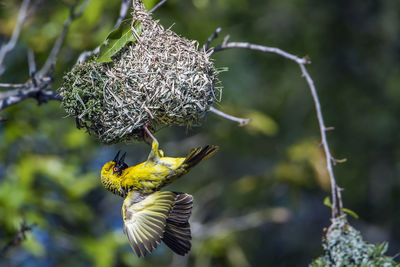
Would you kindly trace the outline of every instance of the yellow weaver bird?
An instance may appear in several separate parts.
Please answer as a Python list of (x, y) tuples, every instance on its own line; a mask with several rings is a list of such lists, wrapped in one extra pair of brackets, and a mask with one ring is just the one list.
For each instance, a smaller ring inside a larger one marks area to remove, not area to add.
[(185, 174), (202, 160), (211, 156), (218, 150), (217, 146), (210, 145), (193, 149), (185, 158), (164, 157), (163, 153), (159, 148), (157, 140), (153, 138), (152, 148), (146, 161), (130, 168), (124, 161), (126, 152), (119, 159), (119, 151), (114, 159), (103, 166), (101, 173), (101, 181), (106, 189), (124, 198), (122, 209), (122, 215), (124, 223), (124, 231), (128, 238), (134, 252), (140, 257), (152, 252), (162, 241), (177, 254), (184, 255), (191, 249), (191, 234), (189, 222), (193, 201), (193, 196), (184, 193), (159, 190)]

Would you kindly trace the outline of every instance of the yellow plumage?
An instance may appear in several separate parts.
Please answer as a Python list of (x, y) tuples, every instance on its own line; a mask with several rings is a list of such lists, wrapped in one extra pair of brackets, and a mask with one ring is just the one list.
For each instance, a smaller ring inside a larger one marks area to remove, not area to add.
[(175, 252), (180, 255), (186, 254), (191, 248), (190, 242), (191, 238), (190, 227), (188, 220), (191, 214), (193, 198), (189, 194), (166, 191), (158, 191), (163, 187), (171, 183), (186, 173), (202, 160), (211, 156), (218, 150), (217, 146), (208, 146), (192, 149), (186, 158), (163, 157), (163, 152), (159, 150), (157, 141), (153, 140), (151, 151), (146, 161), (135, 166), (128, 167), (124, 160), (125, 154), (119, 159), (119, 152), (114, 160), (107, 163), (103, 166), (101, 173), (101, 181), (106, 189), (125, 198), (122, 209), (122, 215), (124, 222), (124, 231), (127, 235), (133, 250), (139, 257), (145, 255), (154, 249), (162, 240)]

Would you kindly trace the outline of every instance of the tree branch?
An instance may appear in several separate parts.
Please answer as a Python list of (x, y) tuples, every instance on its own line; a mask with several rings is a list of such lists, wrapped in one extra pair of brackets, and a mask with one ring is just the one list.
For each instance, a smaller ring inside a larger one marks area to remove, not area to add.
[(248, 124), (251, 120), (252, 119), (246, 118), (239, 118), (225, 113), (221, 111), (214, 108), (215, 107), (211, 107), (210, 106), (209, 111), (214, 113), (217, 115), (229, 120), (239, 123), (239, 126), (244, 126)]
[[(20, 102), (28, 98), (33, 98), (37, 100), (39, 104), (45, 103), (48, 101), (53, 100), (62, 101), (61, 97), (57, 92), (49, 91), (53, 80), (52, 76), (54, 67), (59, 53), (71, 24), (74, 20), (81, 16), (90, 1), (91, 0), (76, 0), (70, 7), (70, 14), (64, 24), (61, 32), (52, 48), (46, 61), (42, 68), (36, 73), (36, 64), (33, 51), (28, 49), (28, 60), (30, 79), (26, 82), (22, 84), (0, 83), (0, 87), (12, 88), (16, 88), (16, 89), (0, 93), (0, 110)], [(25, 0), (21, 9), (20, 14), (24, 13), (26, 18), (28, 10), (24, 5), (29, 5), (29, 0)], [(36, 6), (33, 6), (30, 13), (32, 13)], [(37, 0), (36, 4), (41, 1)]]
[[(121, 0), (120, 14), (115, 25), (113, 29), (117, 29), (125, 18), (129, 10), (130, 5), (131, 7), (132, 0)], [(85, 51), (80, 54), (75, 64), (79, 64), (85, 61), (89, 56), (98, 54), (100, 50), (100, 45), (93, 50), (91, 51)], [(164, 4), (168, 1), (167, 0), (163, 0), (156, 4), (153, 8), (153, 9), (149, 11), (149, 13), (153, 13)]]
[(13, 50), (21, 33), (22, 27), (27, 18), (28, 9), (30, 2), (30, 0), (24, 0), (21, 5), (18, 15), (17, 23), (13, 31), (11, 39), (5, 44), (1, 46), (0, 51), (0, 74), (1, 76), (4, 72), (6, 68), (3, 66), (3, 62), (5, 57), (9, 52)]
[(4, 256), (5, 253), (12, 248), (22, 244), (20, 243), (26, 239), (25, 233), (31, 231), (32, 229), (35, 225), (31, 225), (29, 226), (25, 223), (27, 222), (23, 222), (20, 227), (20, 228), (14, 238), (5, 245), (0, 251), (0, 256)]
[(262, 52), (267, 53), (274, 53), (293, 61), (300, 65), (304, 65), (310, 63), (312, 63), (306, 58), (300, 58), (296, 56), (282, 50), (278, 48), (259, 45), (249, 43), (245, 42), (228, 42), (230, 38), (225, 38), (223, 43), (221, 45), (217, 46), (213, 49), (213, 52), (218, 52), (224, 50), (235, 48), (239, 48), (253, 50)]
[(150, 13), (154, 13), (156, 11), (163, 5), (168, 1), (166, 0), (162, 0), (154, 6), (149, 12)]
[(216, 29), (213, 34), (209, 37), (207, 41), (204, 45), (203, 48), (204, 51), (208, 51), (209, 48), (212, 41), (217, 38), (219, 34), (222, 30), (222, 27), (221, 29), (220, 27)]
[(117, 29), (125, 18), (128, 12), (132, 0), (122, 0), (121, 3), (119, 16), (116, 23), (113, 28), (114, 30)]
[(4, 92), (0, 93), (0, 111), (10, 106), (18, 103), (28, 98), (33, 98), (37, 100), (39, 104), (46, 103), (47, 101), (54, 100), (61, 101), (62, 99), (60, 95), (56, 92), (47, 90), (51, 87), (52, 79), (47, 77), (46, 79), (42, 79), (37, 82), (36, 87), (32, 79), (26, 83), (24, 88), (11, 90)]
[(42, 77), (48, 74), (54, 66), (56, 64), (57, 56), (62, 46), (63, 42), (72, 22), (79, 17), (80, 17), (86, 8), (90, 1), (91, 0), (85, 0), (78, 11), (76, 11), (76, 9), (79, 5), (81, 1), (82, 0), (76, 0), (70, 7), (70, 14), (68, 18), (65, 22), (63, 26), (63, 28), (52, 49), (44, 65), (40, 71), (39, 69), (38, 76)]
[[(335, 218), (343, 214), (343, 205), (341, 195), (341, 189), (337, 185), (333, 170), (332, 163), (334, 160), (330, 152), (329, 145), (326, 136), (326, 131), (330, 129), (325, 126), (320, 103), (316, 89), (313, 81), (306, 68), (306, 64), (312, 63), (308, 57), (301, 58), (278, 48), (259, 45), (243, 42), (229, 42), (229, 37), (227, 36), (221, 44), (212, 49), (212, 53), (234, 48), (239, 48), (260, 51), (260, 52), (277, 54), (298, 64), (300, 68), (303, 77), (305, 78), (312, 95), (317, 115), (320, 131), (321, 138), (326, 158), (326, 165), (330, 178), (332, 202), (332, 218)], [(209, 38), (209, 40), (218, 37), (216, 33)]]
[(7, 88), (22, 88), (26, 86), (26, 84), (25, 83), (21, 84), (4, 83), (3, 83), (0, 83), (0, 87)]
[[(114, 30), (117, 29), (125, 18), (129, 10), (132, 0), (122, 0), (121, 3), (119, 16), (113, 28)], [(96, 55), (99, 53), (100, 49), (100, 45), (93, 50), (91, 51), (85, 51), (80, 54), (75, 64), (79, 64), (83, 62), (90, 56), (93, 54)]]

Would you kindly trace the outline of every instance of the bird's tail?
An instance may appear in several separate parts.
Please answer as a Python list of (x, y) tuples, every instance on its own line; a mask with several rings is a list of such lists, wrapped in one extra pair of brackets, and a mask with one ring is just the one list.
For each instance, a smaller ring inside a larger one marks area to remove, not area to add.
[(189, 169), (198, 164), (201, 160), (206, 159), (210, 157), (216, 153), (219, 147), (217, 146), (212, 145), (208, 145), (204, 147), (195, 148), (190, 151), (185, 160), (183, 163), (187, 169)]
[(189, 252), (191, 248), (191, 233), (189, 221), (193, 204), (193, 198), (190, 194), (174, 192), (176, 194), (176, 198), (171, 210), (166, 220), (166, 224), (163, 235), (162, 240), (168, 247), (176, 253), (183, 256)]

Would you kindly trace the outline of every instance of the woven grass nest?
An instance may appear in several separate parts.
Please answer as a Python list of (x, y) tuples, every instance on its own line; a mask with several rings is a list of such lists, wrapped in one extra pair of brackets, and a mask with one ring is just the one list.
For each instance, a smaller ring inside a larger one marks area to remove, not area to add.
[[(221, 95), (221, 87), (215, 86), (218, 82), (217, 77), (218, 72), (215, 68), (208, 52), (198, 49), (198, 42), (189, 40), (181, 37), (169, 29), (165, 29), (151, 17), (144, 7), (140, 0), (134, 4), (133, 19), (141, 24), (141, 32), (136, 37), (136, 41), (126, 45), (112, 57), (112, 62), (106, 63), (99, 63), (94, 56), (83, 63), (76, 65), (64, 78), (64, 82), (60, 92), (63, 98), (63, 106), (68, 114), (76, 117), (78, 127), (85, 127), (90, 134), (97, 136), (104, 143), (117, 143), (122, 141), (143, 140), (143, 126), (147, 124), (150, 131), (154, 132), (164, 125), (169, 126), (173, 125), (190, 127), (199, 125), (206, 112)], [(132, 27), (132, 32), (137, 32)]]

